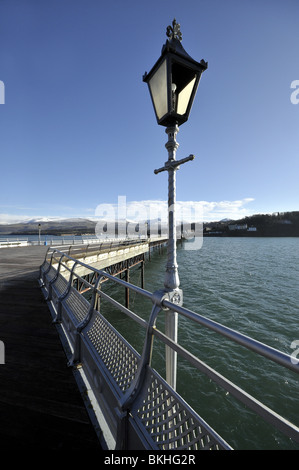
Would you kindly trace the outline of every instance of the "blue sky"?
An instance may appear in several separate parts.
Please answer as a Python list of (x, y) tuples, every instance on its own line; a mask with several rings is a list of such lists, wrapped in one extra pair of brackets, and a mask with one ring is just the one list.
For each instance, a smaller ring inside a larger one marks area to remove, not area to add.
[(298, 41), (299, 0), (184, 0), (109, 0), (0, 0), (0, 79), (5, 87), (5, 103), (0, 105), (0, 223), (28, 217), (93, 217), (100, 204), (117, 204), (120, 195), (129, 203), (148, 201), (167, 201), (167, 173), (154, 174), (154, 169), (162, 166), (167, 159), (165, 128), (157, 125), (147, 87), (142, 78), (145, 71), (149, 71), (159, 56), (166, 39), (166, 28), (175, 17), (181, 25), (183, 47), (196, 60), (208, 60), (208, 69), (202, 76), (189, 121), (181, 126), (177, 138), (180, 145), (176, 157), (183, 158), (193, 153), (197, 159), (182, 166), (177, 173), (177, 199), (183, 204), (201, 201), (205, 206), (205, 220), (217, 220), (227, 217), (237, 218), (244, 215), (299, 210), (298, 191), (299, 158), (299, 104), (291, 100), (293, 82), (299, 79)]

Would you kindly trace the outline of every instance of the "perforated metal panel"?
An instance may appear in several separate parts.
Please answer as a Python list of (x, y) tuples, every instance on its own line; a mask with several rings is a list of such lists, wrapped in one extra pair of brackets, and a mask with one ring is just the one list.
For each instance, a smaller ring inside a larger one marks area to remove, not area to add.
[(41, 265), (40, 270), (40, 276), (42, 281), (45, 282), (45, 273), (49, 268), (49, 263), (47, 261), (43, 261), (45, 262)]
[(57, 279), (52, 283), (51, 287), (49, 287), (49, 296), (56, 307), (57, 309), (58, 305), (58, 302), (59, 298), (65, 291), (67, 287), (67, 283), (66, 279), (59, 275)]
[(60, 294), (62, 294), (66, 289), (68, 283), (66, 279), (60, 275), (59, 276), (56, 282), (55, 280), (54, 286), (55, 290)]
[(63, 303), (67, 306), (78, 323), (79, 323), (84, 320), (88, 312), (89, 308), (89, 302), (80, 294), (73, 288), (72, 287), (69, 294)]
[(97, 352), (103, 363), (122, 392), (124, 392), (129, 386), (135, 375), (139, 361), (139, 357), (133, 349), (116, 331), (102, 315), (95, 311), (94, 320), (90, 328), (84, 332)]
[(175, 393), (161, 377), (149, 368), (147, 373), (145, 385), (137, 403), (132, 410), (132, 415), (138, 425), (139, 429), (144, 428), (147, 432), (149, 437), (157, 448), (161, 450), (177, 450), (181, 449), (190, 450), (217, 450), (230, 448), (184, 401), (179, 395)]
[(56, 270), (51, 266), (50, 270), (49, 271), (49, 272), (44, 275), (44, 281), (47, 287), (48, 287), (51, 280), (53, 279), (56, 274)]

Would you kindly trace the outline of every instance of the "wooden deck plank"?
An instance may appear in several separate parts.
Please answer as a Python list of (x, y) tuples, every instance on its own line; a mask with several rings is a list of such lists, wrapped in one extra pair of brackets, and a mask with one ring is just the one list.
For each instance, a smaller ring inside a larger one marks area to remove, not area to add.
[[(0, 250), (0, 339), (5, 345), (5, 364), (0, 364), (0, 449), (47, 449), (52, 450), (101, 449), (100, 443), (90, 420), (71, 368), (67, 368), (67, 360), (61, 344), (58, 332), (53, 324), (50, 312), (38, 285), (38, 266), (42, 263), (44, 250), (31, 251), (19, 247)], [(4, 264), (8, 256), (9, 262)], [(29, 259), (31, 253), (31, 265)]]

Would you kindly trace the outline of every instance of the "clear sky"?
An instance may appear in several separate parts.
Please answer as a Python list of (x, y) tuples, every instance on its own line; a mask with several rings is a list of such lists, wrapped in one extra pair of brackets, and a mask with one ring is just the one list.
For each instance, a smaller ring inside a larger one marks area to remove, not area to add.
[(203, 74), (189, 120), (181, 126), (177, 138), (180, 145), (176, 157), (183, 158), (193, 153), (196, 159), (183, 165), (177, 173), (177, 199), (182, 203), (204, 202), (206, 221), (253, 214), (299, 210), (298, 190), (299, 160), (299, 94), (290, 85), (299, 80), (299, 0), (291, 0), (0, 0), (0, 79), (4, 87), (5, 103), (0, 105), (0, 222), (5, 222), (27, 217), (93, 217), (100, 204), (117, 204), (120, 195), (129, 203), (167, 200), (167, 173), (154, 174), (154, 169), (162, 166), (167, 159), (165, 128), (157, 125), (147, 86), (141, 79), (145, 71), (149, 71), (160, 55), (162, 46), (166, 40), (166, 28), (175, 18), (181, 25), (183, 47), (196, 60), (208, 60), (208, 70)]

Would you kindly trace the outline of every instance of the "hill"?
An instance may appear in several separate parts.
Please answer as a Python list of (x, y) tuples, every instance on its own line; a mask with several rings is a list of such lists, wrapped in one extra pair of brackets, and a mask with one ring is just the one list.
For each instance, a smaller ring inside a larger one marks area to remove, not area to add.
[(90, 234), (94, 234), (96, 222), (86, 219), (63, 219), (61, 220), (49, 220), (44, 221), (34, 220), (23, 223), (7, 224), (0, 225), (0, 236), (9, 235), (34, 235), (38, 234), (40, 224), (41, 233), (51, 235), (59, 235), (70, 234), (75, 235)]
[(208, 223), (204, 223), (204, 236), (236, 236), (283, 237), (289, 236), (294, 237), (299, 236), (299, 211), (295, 211), (293, 212), (279, 212), (271, 214), (257, 214), (237, 220), (224, 221)]

